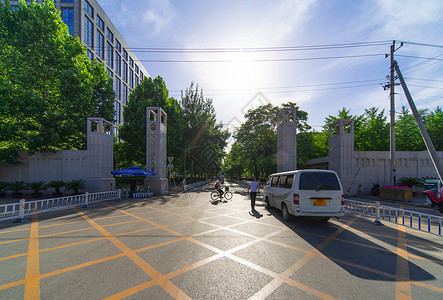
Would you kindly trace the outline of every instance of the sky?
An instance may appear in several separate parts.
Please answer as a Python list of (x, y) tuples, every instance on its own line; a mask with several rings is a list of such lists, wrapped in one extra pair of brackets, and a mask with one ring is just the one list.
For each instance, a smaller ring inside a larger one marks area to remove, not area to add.
[[(223, 123), (231, 130), (244, 121), (244, 113), (262, 104), (270, 103), (275, 106), (291, 101), (297, 103), (300, 109), (308, 112), (308, 124), (320, 131), (328, 115), (336, 116), (343, 107), (353, 115), (362, 115), (367, 108), (376, 107), (388, 114), (390, 110), (389, 92), (383, 89), (389, 75), (390, 59), (384, 55), (389, 53), (392, 40), (396, 40), (395, 58), (418, 108), (426, 108), (432, 111), (443, 104), (443, 4), (441, 0), (311, 0), (242, 1), (176, 0), (97, 0), (152, 77), (160, 76), (164, 79), (170, 95), (180, 100), (181, 91), (187, 89), (193, 81), (203, 89), (204, 98), (212, 98), (218, 121)], [(399, 113), (401, 106), (409, 104), (400, 87), (396, 86), (395, 109)], [(173, 51), (153, 52), (146, 48), (166, 48)]]

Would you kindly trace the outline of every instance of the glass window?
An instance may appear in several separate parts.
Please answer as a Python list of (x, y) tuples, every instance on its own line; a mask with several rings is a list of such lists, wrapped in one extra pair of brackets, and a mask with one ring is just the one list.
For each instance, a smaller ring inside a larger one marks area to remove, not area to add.
[(282, 175), (280, 181), (280, 187), (289, 189), (292, 188), (293, 179), (294, 175)]
[(61, 3), (74, 3), (74, 0), (62, 0)]
[(91, 61), (92, 59), (93, 61), (94, 56), (93, 58), (93, 54), (88, 48), (87, 51), (87, 55)]
[(89, 2), (85, 0), (85, 9), (89, 16), (93, 18), (94, 18), (94, 14), (93, 9)]
[(113, 43), (114, 37), (113, 33), (108, 29), (110, 28), (107, 28), (107, 38), (111, 41), (111, 45)]
[(340, 190), (340, 185), (338, 181), (337, 177), (334, 173), (322, 172), (304, 172), (300, 176), (299, 190), (315, 190), (317, 191), (322, 190)]
[(97, 52), (98, 56), (104, 59), (104, 37), (102, 33), (98, 30), (97, 31)]
[(61, 8), (62, 19), (64, 23), (68, 26), (70, 36), (74, 34), (74, 9), (72, 8)]
[(129, 59), (129, 65), (132, 67), (134, 67), (134, 62), (132, 58), (130, 56)]
[(116, 54), (115, 67), (115, 71), (120, 77), (121, 75), (121, 57), (116, 50), (115, 56)]
[(115, 42), (115, 46), (117, 51), (121, 53), (121, 44), (116, 38)]
[(123, 50), (123, 56), (125, 60), (128, 60), (128, 53), (124, 48)]
[(113, 50), (112, 43), (111, 45), (108, 41), (107, 44), (107, 56), (106, 61), (108, 65), (109, 65), (112, 69), (114, 65), (113, 62), (114, 62), (113, 55), (114, 51)]
[(143, 72), (140, 71), (140, 80), (143, 80), (144, 76)]
[(121, 89), (120, 91), (121, 86), (121, 82), (119, 78), (117, 77), (115, 77), (115, 85), (114, 83), (115, 97), (118, 99), (120, 99), (121, 95)]
[(128, 65), (124, 60), (123, 63), (123, 81), (128, 82)]
[(135, 85), (136, 87), (139, 83), (139, 78), (136, 74), (135, 76)]
[(124, 105), (126, 105), (128, 97), (128, 88), (126, 84), (122, 84), (122, 101)]
[(92, 20), (91, 22), (89, 18), (85, 18), (85, 40), (86, 44), (90, 46), (90, 47), (94, 47), (93, 40), (93, 25)]
[(137, 64), (135, 66), (135, 74), (137, 74), (138, 76), (139, 72), (139, 68)]
[(108, 69), (107, 68), (108, 72), (108, 76), (111, 78), (113, 78), (113, 74), (112, 70)]
[(97, 14), (97, 25), (104, 33), (104, 22)]
[(131, 89), (134, 88), (133, 75), (133, 70), (131, 69), (129, 69), (129, 85)]
[(118, 124), (120, 124), (121, 118), (120, 119), (121, 113), (121, 106), (119, 102), (115, 101), (114, 104), (116, 120), (117, 125)]
[(274, 176), (272, 179), (271, 183), (271, 187), (278, 187), (279, 178), (281, 177), (277, 176)]

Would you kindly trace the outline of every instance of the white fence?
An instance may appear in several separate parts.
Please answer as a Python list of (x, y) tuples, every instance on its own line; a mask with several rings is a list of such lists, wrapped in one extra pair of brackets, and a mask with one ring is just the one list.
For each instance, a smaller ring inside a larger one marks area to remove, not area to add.
[(405, 226), (414, 229), (443, 237), (442, 233), (443, 217), (432, 215), (386, 206), (380, 205), (380, 203), (369, 203), (345, 199), (346, 210), (358, 214), (375, 218), (375, 223), (380, 223), (381, 220)]
[(184, 192), (186, 192), (197, 187), (204, 185), (210, 182), (210, 180), (206, 180), (206, 181), (199, 182), (185, 185), (183, 188), (184, 190)]
[(40, 200), (26, 202), (21, 199), (19, 203), (0, 205), (0, 221), (3, 220), (17, 218), (22, 219), (26, 216), (38, 213), (46, 212), (69, 207), (81, 205), (87, 206), (90, 203), (98, 202), (107, 200), (120, 199), (121, 197), (121, 193), (120, 189), (115, 191), (102, 192), (70, 196)]

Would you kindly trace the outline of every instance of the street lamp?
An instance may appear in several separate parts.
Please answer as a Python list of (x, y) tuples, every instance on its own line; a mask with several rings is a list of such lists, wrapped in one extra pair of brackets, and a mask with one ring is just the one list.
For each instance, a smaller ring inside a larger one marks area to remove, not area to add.
[(197, 146), (188, 147), (182, 148), (177, 146), (177, 148), (183, 150), (184, 152), (184, 173), (183, 171), (184, 179), (184, 190), (185, 192), (186, 180), (186, 174), (185, 170), (186, 166), (186, 155), (187, 151), (191, 150), (192, 149), (199, 147)]

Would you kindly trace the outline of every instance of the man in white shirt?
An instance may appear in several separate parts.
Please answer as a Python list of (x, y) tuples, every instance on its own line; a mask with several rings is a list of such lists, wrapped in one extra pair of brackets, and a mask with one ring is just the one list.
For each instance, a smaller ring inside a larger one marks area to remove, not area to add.
[(249, 195), (250, 193), (251, 201), (251, 208), (252, 212), (255, 212), (255, 204), (256, 196), (259, 190), (259, 183), (255, 180), (257, 179), (253, 179), (253, 180), (250, 184), (249, 182), (248, 191)]

